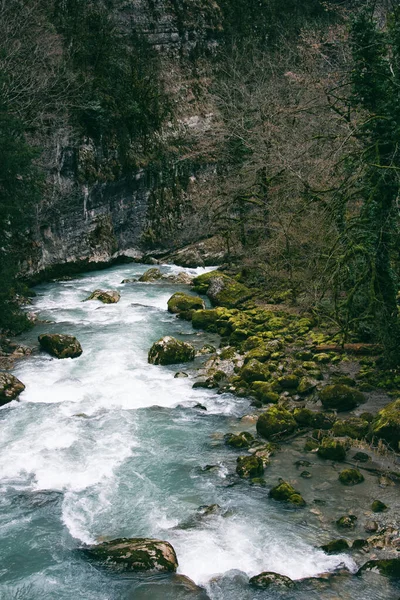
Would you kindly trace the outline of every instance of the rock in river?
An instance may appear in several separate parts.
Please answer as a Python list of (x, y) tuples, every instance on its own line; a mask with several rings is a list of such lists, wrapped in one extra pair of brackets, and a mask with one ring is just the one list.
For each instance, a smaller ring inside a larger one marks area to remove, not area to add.
[(187, 315), (189, 318), (193, 311), (205, 309), (205, 304), (203, 300), (199, 297), (188, 294), (181, 292), (176, 292), (168, 301), (168, 311), (174, 314)]
[(90, 558), (96, 561), (102, 566), (107, 567), (117, 572), (142, 571), (175, 572), (178, 565), (177, 557), (173, 548), (168, 542), (154, 539), (144, 538), (123, 538), (102, 543), (97, 545), (93, 545), (83, 549), (84, 553)]
[(4, 372), (0, 374), (0, 406), (12, 401), (13, 400), (18, 397), (21, 392), (25, 390), (25, 385), (14, 376), (10, 373)]
[(294, 586), (294, 582), (288, 577), (272, 572), (265, 572), (253, 577), (249, 581), (250, 585), (258, 588), (265, 589), (271, 586), (276, 587), (274, 586), (286, 587), (286, 588)]
[(363, 394), (357, 390), (348, 386), (340, 384), (335, 384), (333, 385), (327, 385), (320, 391), (319, 396), (322, 404), (325, 409), (333, 409), (339, 412), (352, 410), (365, 401), (365, 398)]
[(75, 336), (60, 334), (43, 334), (38, 337), (38, 340), (42, 349), (52, 355), (60, 359), (67, 358), (75, 358), (80, 356), (83, 351), (81, 345)]
[(94, 300), (98, 300), (106, 304), (110, 304), (117, 303), (120, 299), (120, 295), (118, 291), (114, 290), (108, 290), (106, 291), (98, 289), (91, 293), (84, 301)]
[(167, 336), (154, 343), (149, 352), (148, 357), (148, 362), (157, 365), (166, 365), (184, 363), (184, 362), (193, 361), (195, 357), (195, 349), (191, 344), (176, 339), (170, 336)]

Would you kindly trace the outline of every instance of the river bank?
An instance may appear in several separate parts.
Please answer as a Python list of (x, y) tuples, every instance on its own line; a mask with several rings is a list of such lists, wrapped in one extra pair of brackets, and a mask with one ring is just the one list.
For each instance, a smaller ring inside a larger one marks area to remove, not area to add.
[[(263, 475), (257, 482), (236, 474), (238, 456), (251, 456), (255, 446), (238, 450), (226, 445), (226, 434), (247, 431), (261, 444), (267, 443), (256, 431), (256, 418), (268, 408), (234, 370), (243, 368), (246, 352), (240, 347), (254, 335), (244, 335), (243, 318), (252, 307), (232, 315), (242, 323), (234, 346), (216, 331), (205, 331), (167, 312), (167, 302), (176, 291), (189, 292), (189, 287), (165, 281), (120, 283), (127, 279), (136, 279), (149, 268), (132, 264), (86, 275), (74, 280), (38, 286), (33, 308), (42, 322), (21, 338), (21, 344), (34, 348), (38, 334), (48, 332), (73, 334), (82, 342), (83, 354), (77, 359), (56, 360), (36, 350), (32, 356), (16, 363), (13, 373), (27, 386), (19, 399), (1, 409), (4, 439), (0, 462), (3, 536), (0, 548), (4, 568), (1, 585), (6, 598), (99, 598), (201, 598), (205, 593), (213, 599), (284, 598), (398, 598), (400, 588), (396, 581), (370, 572), (358, 578), (353, 575), (366, 560), (396, 555), (398, 496), (395, 459), (361, 440), (353, 440), (344, 464), (322, 459), (316, 453), (303, 451), (308, 437), (320, 441), (309, 428), (290, 439), (274, 439), (276, 446)], [(176, 550), (179, 564), (178, 573), (189, 577), (206, 592), (170, 576), (118, 576), (97, 569), (77, 553), (78, 547), (120, 537), (155, 537), (169, 541)], [(297, 359), (291, 351), (298, 341), (297, 352), (310, 352), (304, 339), (312, 329), (300, 334), (293, 330), (298, 314), (284, 322), (275, 322), (275, 329), (265, 342), (292, 337), (268, 356), (269, 363), (276, 361), (281, 377), (313, 360), (313, 356)], [(192, 343), (198, 351), (206, 345), (220, 347), (215, 355), (198, 355), (193, 363), (167, 366), (148, 365), (147, 354), (153, 342), (167, 334)], [(364, 530), (371, 519), (377, 523), (376, 546), (330, 555), (319, 548), (335, 538), (357, 539), (374, 537)], [(263, 591), (249, 586), (249, 578), (267, 570), (304, 582), (288, 589)], [(269, 493), (282, 477), (299, 491), (307, 505), (297, 509), (269, 498)], [(322, 371), (324, 385), (336, 370), (354, 378), (357, 361), (349, 357), (336, 361), (336, 353), (309, 369)], [(321, 413), (312, 395), (298, 399), (294, 389), (273, 391), (288, 410), (303, 407)], [(355, 409), (355, 414), (376, 411), (392, 399), (385, 391), (363, 390), (368, 402)], [(94, 289), (118, 289), (122, 298), (117, 304), (81, 303)], [(351, 487), (342, 486), (337, 477), (347, 463), (363, 471), (364, 483)], [(343, 515), (357, 516), (356, 526), (342, 533), (335, 522)], [(219, 374), (223, 360), (229, 363), (238, 382)], [(382, 513), (372, 513), (371, 503), (379, 498), (389, 509)], [(371, 456), (367, 464), (353, 459), (359, 450)], [(162, 267), (164, 273), (177, 273), (176, 267)], [(392, 528), (390, 545), (381, 544)], [(198, 508), (219, 505), (213, 512)], [(189, 377), (174, 377), (183, 370)], [(276, 312), (272, 318), (287, 319)], [(185, 270), (195, 276), (202, 271)], [(202, 381), (206, 387), (192, 387)]]

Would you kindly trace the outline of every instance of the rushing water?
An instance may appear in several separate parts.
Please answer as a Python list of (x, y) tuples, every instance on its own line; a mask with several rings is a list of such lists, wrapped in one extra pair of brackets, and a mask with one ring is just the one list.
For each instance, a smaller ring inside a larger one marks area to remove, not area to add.
[[(320, 522), (313, 514), (285, 509), (268, 499), (268, 488), (277, 481), (278, 472), (266, 472), (267, 488), (252, 486), (234, 477), (236, 454), (223, 446), (220, 433), (242, 428), (237, 419), (249, 411), (249, 401), (207, 390), (192, 390), (195, 373), (188, 365), (169, 367), (152, 366), (147, 363), (147, 351), (153, 342), (167, 333), (201, 346), (205, 343), (219, 343), (215, 336), (192, 331), (191, 325), (166, 312), (167, 299), (180, 287), (166, 284), (120, 284), (121, 280), (147, 270), (145, 266), (131, 265), (85, 275), (75, 280), (39, 286), (34, 308), (47, 323), (39, 325), (23, 341), (31, 344), (42, 331), (75, 334), (85, 350), (81, 358), (60, 360), (39, 353), (19, 363), (14, 373), (27, 385), (19, 403), (15, 401), (1, 409), (0, 496), (0, 599), (17, 600), (155, 600), (207, 597), (176, 577), (112, 575), (87, 562), (78, 550), (82, 544), (120, 537), (155, 537), (170, 541), (177, 552), (180, 572), (206, 588), (209, 597), (216, 600), (244, 600), (281, 597), (279, 591), (257, 592), (248, 587), (248, 577), (269, 569), (299, 580), (344, 566), (353, 572), (357, 566), (349, 555), (328, 556), (317, 547), (326, 539), (320, 531)], [(395, 599), (400, 591), (384, 578), (371, 574), (361, 578), (339, 578), (317, 590), (312, 586), (284, 592), (284, 598)], [(113, 306), (81, 301), (96, 288), (121, 290), (121, 301)], [(217, 503), (222, 507), (220, 513), (200, 519), (197, 507)], [(176, 370), (188, 370), (189, 378), (173, 378)], [(207, 412), (196, 407), (198, 402), (207, 407)], [(162, 267), (165, 272), (178, 270), (172, 267)]]

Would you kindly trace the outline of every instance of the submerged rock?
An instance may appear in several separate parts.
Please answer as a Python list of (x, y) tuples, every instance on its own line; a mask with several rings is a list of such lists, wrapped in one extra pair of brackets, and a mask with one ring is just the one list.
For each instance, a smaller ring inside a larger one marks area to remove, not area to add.
[(285, 409), (279, 406), (273, 406), (259, 416), (256, 426), (258, 434), (267, 439), (274, 435), (292, 434), (295, 431), (297, 424), (292, 414)]
[(107, 567), (117, 572), (139, 571), (175, 572), (178, 565), (177, 557), (173, 548), (169, 542), (154, 539), (144, 538), (121, 538), (82, 549), (86, 555), (97, 562), (102, 566)]
[(357, 573), (357, 575), (361, 575), (363, 572), (370, 571), (375, 571), (382, 575), (389, 577), (400, 578), (400, 558), (394, 558), (392, 559), (370, 560), (361, 567)]
[(375, 500), (372, 504), (371, 508), (374, 513), (378, 513), (383, 512), (388, 508), (384, 503), (379, 500)]
[(113, 304), (119, 302), (120, 298), (119, 292), (115, 290), (100, 290), (98, 289), (91, 293), (84, 301), (98, 300), (105, 304)]
[(261, 589), (265, 589), (271, 586), (276, 586), (289, 588), (294, 586), (294, 582), (288, 577), (272, 572), (265, 572), (253, 577), (249, 581), (250, 585)]
[(337, 554), (349, 549), (349, 545), (346, 539), (337, 539), (337, 540), (333, 540), (327, 544), (322, 546), (321, 547), (322, 550), (328, 554)]
[(5, 372), (0, 374), (0, 407), (8, 403), (17, 398), (25, 389), (25, 385), (18, 379), (10, 373)]
[(150, 268), (139, 278), (139, 282), (153, 282), (158, 280), (162, 278), (162, 274), (159, 268)]
[(372, 435), (382, 440), (391, 446), (396, 452), (400, 446), (400, 398), (384, 407), (383, 409), (378, 412), (372, 423)]
[(149, 352), (148, 357), (148, 361), (150, 364), (161, 365), (167, 365), (176, 364), (193, 361), (195, 357), (195, 349), (191, 344), (176, 339), (170, 336), (167, 336), (154, 343)]
[(302, 507), (306, 505), (306, 503), (299, 492), (294, 489), (292, 485), (281, 479), (279, 484), (270, 490), (269, 497), (277, 501), (286, 502), (296, 506)]
[(60, 359), (67, 358), (75, 358), (80, 356), (83, 351), (80, 343), (75, 336), (61, 334), (43, 334), (38, 337), (38, 340), (42, 349), (51, 355)]
[(355, 408), (361, 403), (365, 402), (365, 398), (363, 394), (357, 390), (348, 386), (340, 384), (326, 385), (319, 393), (320, 400), (324, 408), (337, 410), (338, 412), (351, 410)]
[(188, 294), (181, 292), (176, 292), (168, 301), (168, 310), (170, 313), (177, 314), (190, 318), (193, 311), (197, 310), (201, 310), (205, 309), (205, 304), (203, 300), (199, 297)]

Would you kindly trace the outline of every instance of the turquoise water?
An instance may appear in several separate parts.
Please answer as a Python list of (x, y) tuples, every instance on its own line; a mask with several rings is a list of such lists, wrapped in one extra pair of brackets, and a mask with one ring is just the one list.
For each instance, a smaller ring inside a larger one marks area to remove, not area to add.
[[(56, 332), (77, 335), (85, 352), (79, 359), (56, 360), (41, 352), (19, 363), (14, 372), (26, 385), (26, 391), (15, 401), (0, 410), (0, 599), (10, 600), (153, 600), (189, 598), (220, 600), (248, 600), (256, 598), (338, 599), (394, 600), (400, 596), (400, 587), (373, 573), (360, 578), (342, 576), (317, 586), (305, 583), (294, 591), (256, 592), (247, 586), (249, 577), (269, 569), (300, 580), (345, 566), (354, 573), (358, 565), (348, 555), (328, 556), (317, 548), (330, 532), (313, 514), (285, 509), (268, 499), (268, 489), (288, 467), (284, 458), (277, 458), (277, 466), (266, 472), (267, 488), (251, 486), (234, 476), (237, 453), (229, 451), (220, 439), (225, 432), (239, 428), (238, 419), (251, 411), (249, 401), (208, 390), (192, 390), (195, 371), (187, 365), (166, 367), (148, 365), (147, 352), (154, 341), (167, 333), (191, 342), (200, 348), (205, 343), (219, 343), (215, 336), (193, 331), (191, 325), (166, 312), (167, 300), (180, 287), (167, 284), (121, 284), (122, 279), (144, 272), (149, 267), (132, 265), (86, 274), (76, 280), (38, 286), (33, 309), (51, 323), (40, 324), (21, 341), (33, 344), (41, 332)], [(88, 563), (79, 551), (81, 545), (121, 537), (155, 537), (172, 542), (178, 557), (179, 571), (207, 591), (192, 588), (178, 576), (115, 576)], [(116, 306), (81, 301), (94, 289), (119, 289), (122, 299)], [(201, 519), (197, 507), (218, 503), (222, 509), (216, 514)], [(189, 378), (174, 378), (175, 371), (187, 370)], [(177, 271), (175, 267), (163, 267), (164, 272)], [(200, 402), (208, 411), (194, 407)]]

